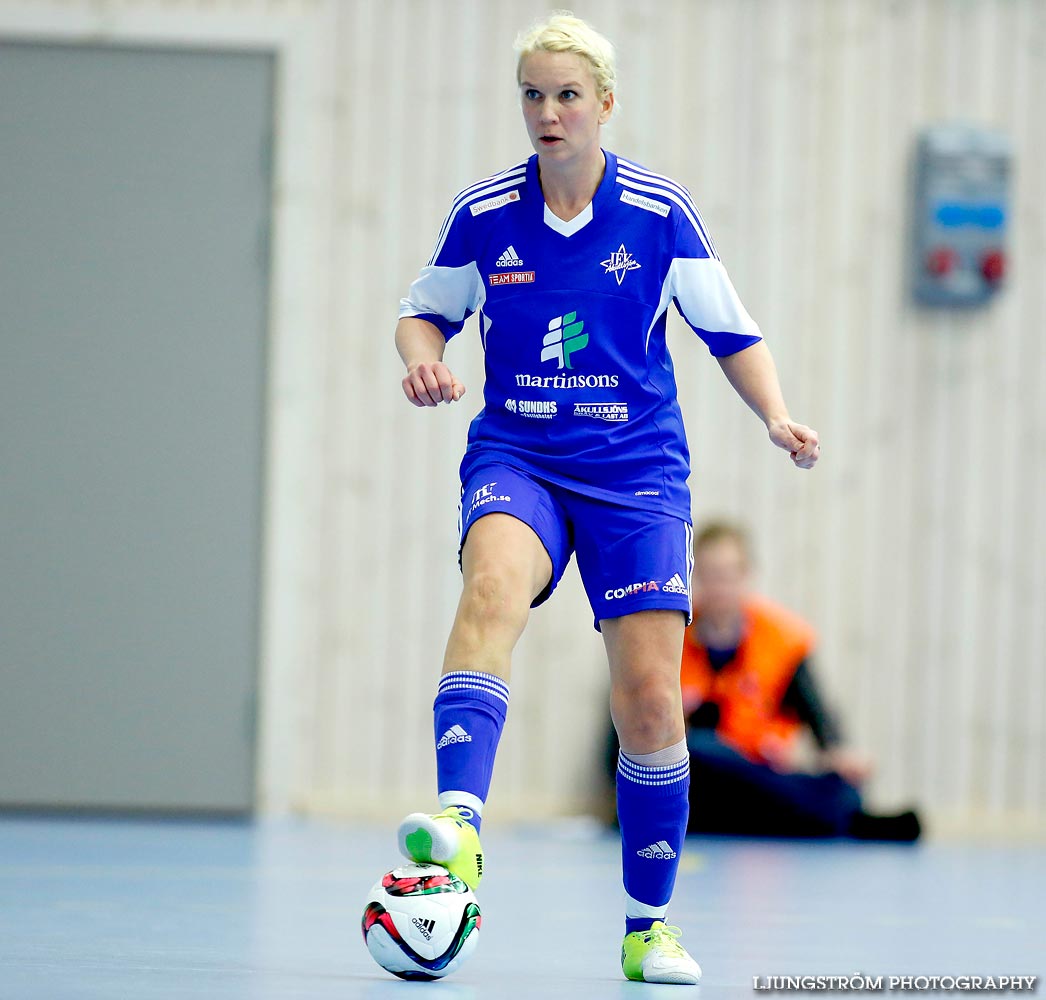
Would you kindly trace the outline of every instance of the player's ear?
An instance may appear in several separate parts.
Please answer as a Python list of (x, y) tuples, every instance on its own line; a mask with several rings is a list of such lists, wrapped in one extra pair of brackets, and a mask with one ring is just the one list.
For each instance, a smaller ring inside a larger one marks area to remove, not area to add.
[(601, 104), (601, 109), (599, 117), (599, 124), (606, 124), (610, 118), (614, 107), (614, 95), (611, 90), (603, 98)]

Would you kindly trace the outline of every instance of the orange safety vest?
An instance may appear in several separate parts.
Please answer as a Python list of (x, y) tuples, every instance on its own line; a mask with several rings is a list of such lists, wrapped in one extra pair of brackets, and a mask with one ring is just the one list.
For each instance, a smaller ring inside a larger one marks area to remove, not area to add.
[(815, 634), (812, 628), (790, 611), (760, 596), (753, 595), (745, 599), (742, 612), (744, 619), (742, 639), (735, 658), (719, 671), (713, 670), (696, 631), (701, 609), (695, 608), (694, 622), (687, 630), (684, 645), (681, 674), (684, 710), (688, 714), (704, 701), (714, 701), (720, 709), (717, 736), (753, 761), (764, 762), (794, 742), (800, 723), (795, 713), (780, 704), (799, 665), (814, 648)]

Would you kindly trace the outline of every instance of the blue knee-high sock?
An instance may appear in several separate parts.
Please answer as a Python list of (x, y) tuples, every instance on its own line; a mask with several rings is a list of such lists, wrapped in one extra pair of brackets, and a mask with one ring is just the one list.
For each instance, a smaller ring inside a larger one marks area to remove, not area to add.
[(649, 929), (655, 920), (664, 919), (673, 890), (689, 814), (689, 758), (684, 741), (655, 754), (642, 755), (639, 760), (656, 760), (655, 766), (637, 762), (633, 757), (620, 752), (616, 779), (618, 814), (622, 840), (622, 867), (626, 901), (626, 933)]
[(482, 810), (489, 790), (497, 747), (506, 718), (509, 690), (505, 682), (490, 673), (459, 671), (444, 675), (440, 681), (434, 705), (434, 721), (439, 799), (441, 807), (464, 806), (474, 813), (473, 824), (479, 830)]

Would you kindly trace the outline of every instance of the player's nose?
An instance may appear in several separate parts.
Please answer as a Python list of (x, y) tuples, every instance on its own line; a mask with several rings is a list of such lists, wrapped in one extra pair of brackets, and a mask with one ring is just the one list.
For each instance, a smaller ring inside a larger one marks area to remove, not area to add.
[(550, 99), (546, 99), (540, 106), (539, 121), (543, 124), (554, 124), (558, 119), (554, 105)]

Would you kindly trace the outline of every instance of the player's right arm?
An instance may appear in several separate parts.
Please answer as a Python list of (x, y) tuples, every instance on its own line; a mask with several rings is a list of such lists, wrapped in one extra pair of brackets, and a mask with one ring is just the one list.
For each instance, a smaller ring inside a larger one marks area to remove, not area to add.
[(445, 336), (435, 324), (416, 316), (407, 316), (399, 320), (396, 330), (396, 347), (408, 372), (402, 381), (403, 390), (408, 400), (416, 406), (435, 406), (442, 402), (452, 402), (462, 398), (466, 389), (442, 360), (446, 343)]
[(404, 394), (413, 405), (421, 407), (456, 401), (464, 395), (465, 387), (442, 361), (447, 342), (461, 330), (468, 317), (481, 308), (485, 298), (485, 289), (476, 264), (471, 228), (472, 214), (462, 210), (468, 202), (460, 194), (455, 200), (441, 230), (434, 252), (400, 303), (399, 320), (396, 331), (396, 347), (408, 372), (401, 382)]

